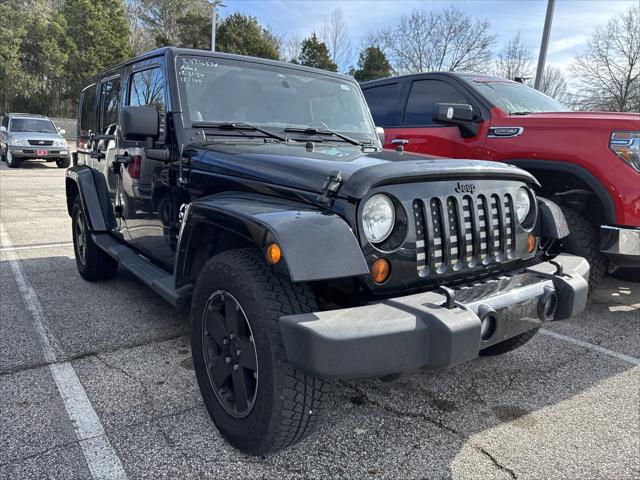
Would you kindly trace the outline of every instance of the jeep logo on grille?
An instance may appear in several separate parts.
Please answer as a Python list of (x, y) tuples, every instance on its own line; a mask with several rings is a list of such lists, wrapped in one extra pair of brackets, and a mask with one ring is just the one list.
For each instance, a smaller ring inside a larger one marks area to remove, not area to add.
[(473, 194), (474, 193), (476, 188), (474, 184), (462, 184), (464, 183), (457, 182), (457, 184), (455, 188), (455, 192), (460, 193), (469, 193)]

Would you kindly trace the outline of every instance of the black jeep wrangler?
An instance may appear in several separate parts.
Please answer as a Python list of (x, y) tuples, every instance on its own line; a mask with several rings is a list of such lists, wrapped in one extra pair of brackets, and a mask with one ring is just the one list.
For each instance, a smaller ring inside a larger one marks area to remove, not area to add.
[(533, 195), (536, 179), (521, 169), (491, 162), (437, 159), (395, 151), (384, 151), (359, 86), (352, 78), (291, 64), (209, 52), (168, 48), (141, 55), (100, 75), (82, 91), (78, 122), (79, 149), (65, 180), (78, 270), (87, 281), (111, 279), (120, 265), (178, 308), (191, 307), (193, 363), (204, 403), (222, 435), (236, 448), (254, 455), (281, 449), (301, 439), (315, 424), (327, 399), (329, 379), (392, 375), (450, 366), (479, 356), (504, 353), (525, 344), (545, 321), (566, 319), (585, 309), (589, 264), (580, 257), (563, 255), (547, 261), (539, 252), (539, 237), (558, 238), (568, 234), (563, 215), (553, 203)]

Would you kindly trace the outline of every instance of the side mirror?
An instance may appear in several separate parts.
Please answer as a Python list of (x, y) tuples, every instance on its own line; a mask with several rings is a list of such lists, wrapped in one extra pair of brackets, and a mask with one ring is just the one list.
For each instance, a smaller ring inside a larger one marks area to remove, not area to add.
[(129, 106), (123, 108), (119, 115), (120, 132), (123, 139), (133, 141), (155, 141), (159, 136), (159, 115), (157, 109), (151, 106)]
[(472, 137), (476, 135), (478, 129), (477, 125), (474, 121), (475, 117), (474, 111), (472, 106), (468, 104), (436, 103), (433, 114), (433, 120), (438, 123), (450, 125), (458, 126), (464, 138)]
[(385, 140), (385, 133), (384, 128), (380, 127), (376, 127), (376, 133), (382, 146), (384, 146)]
[(7, 130), (5, 126), (0, 126), (0, 132), (1, 132), (5, 133)]
[(66, 130), (64, 129), (59, 129), (58, 131), (60, 135), (64, 136), (66, 134)]

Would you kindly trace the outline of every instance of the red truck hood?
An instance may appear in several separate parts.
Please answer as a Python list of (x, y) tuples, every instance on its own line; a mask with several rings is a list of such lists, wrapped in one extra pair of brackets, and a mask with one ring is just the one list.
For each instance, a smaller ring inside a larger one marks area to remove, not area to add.
[(624, 128), (640, 130), (640, 113), (600, 112), (546, 112), (542, 113), (532, 113), (522, 116), (514, 115), (507, 117), (512, 121), (516, 121), (520, 119), (524, 122), (531, 124), (539, 122), (545, 122), (548, 126), (548, 122), (558, 121), (565, 125), (578, 126), (581, 124), (588, 124), (599, 123), (608, 127), (615, 128)]

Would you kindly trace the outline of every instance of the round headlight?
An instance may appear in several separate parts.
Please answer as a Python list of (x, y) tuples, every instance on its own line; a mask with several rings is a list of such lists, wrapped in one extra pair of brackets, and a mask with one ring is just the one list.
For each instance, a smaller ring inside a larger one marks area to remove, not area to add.
[(516, 215), (519, 223), (522, 223), (527, 217), (531, 208), (531, 198), (527, 189), (522, 187), (518, 190), (515, 201), (515, 205)]
[(379, 243), (385, 240), (391, 233), (393, 229), (395, 221), (395, 209), (392, 201), (386, 195), (380, 194), (376, 194), (367, 201), (364, 206), (362, 216), (362, 222), (365, 235), (369, 242), (374, 243)]

